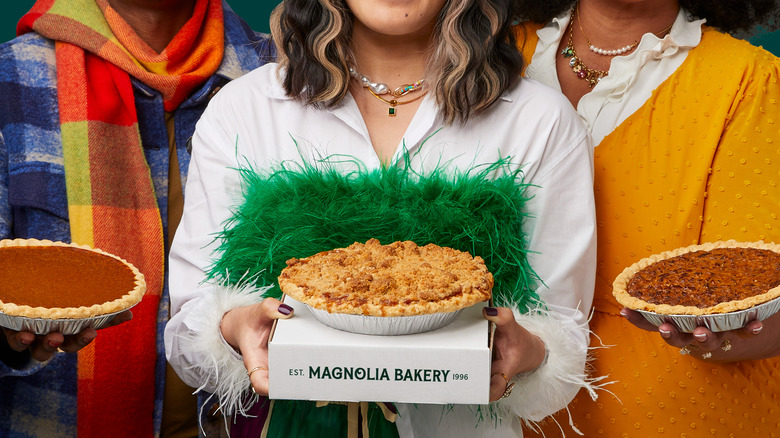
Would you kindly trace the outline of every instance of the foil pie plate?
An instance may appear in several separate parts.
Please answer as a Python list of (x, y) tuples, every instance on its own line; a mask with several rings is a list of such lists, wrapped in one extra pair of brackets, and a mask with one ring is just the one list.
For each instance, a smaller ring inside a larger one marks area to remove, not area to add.
[(780, 310), (780, 297), (747, 309), (727, 313), (703, 315), (667, 315), (643, 310), (633, 309), (643, 315), (646, 320), (655, 325), (658, 326), (665, 322), (673, 324), (680, 332), (687, 333), (692, 333), (695, 328), (701, 326), (708, 328), (711, 332), (719, 332), (739, 329), (745, 326), (749, 322), (753, 320), (763, 320), (771, 316)]
[(119, 314), (128, 308), (121, 311), (96, 316), (88, 318), (70, 319), (58, 319), (32, 318), (20, 316), (13, 316), (0, 312), (0, 326), (17, 331), (28, 331), (38, 335), (43, 335), (54, 332), (59, 332), (65, 335), (69, 335), (76, 334), (87, 328), (91, 327), (97, 330), (106, 326)]
[(449, 324), (457, 318), (462, 309), (453, 312), (393, 317), (384, 317), (349, 314), (330, 313), (307, 305), (314, 317), (322, 323), (330, 327), (340, 330), (354, 333), (370, 335), (405, 335), (426, 332), (441, 328)]

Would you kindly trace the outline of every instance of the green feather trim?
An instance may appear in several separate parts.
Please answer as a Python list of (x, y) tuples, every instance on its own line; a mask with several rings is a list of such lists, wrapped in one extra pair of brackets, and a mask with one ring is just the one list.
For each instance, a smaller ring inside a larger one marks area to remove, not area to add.
[(446, 162), (439, 164), (435, 170), (421, 174), (411, 171), (409, 152), (397, 165), (369, 171), (358, 164), (357, 170), (346, 174), (336, 169), (343, 157), (300, 163), (285, 162), (266, 172), (257, 171), (248, 166), (240, 169), (245, 197), (218, 236), (220, 257), (213, 264), (207, 274), (209, 278), (223, 284), (253, 283), (259, 286), (275, 285), (265, 293), (278, 298), (282, 294), (275, 281), (289, 258), (300, 258), (374, 238), (385, 244), (400, 240), (411, 240), (422, 246), (429, 243), (455, 248), (483, 258), (495, 281), (493, 296), (495, 305), (515, 307), (524, 312), (539, 303), (535, 290), (538, 279), (529, 266), (526, 255), (527, 239), (522, 226), (527, 214), (524, 207), (527, 200), (521, 170), (510, 170), (510, 158), (464, 171), (450, 169)]

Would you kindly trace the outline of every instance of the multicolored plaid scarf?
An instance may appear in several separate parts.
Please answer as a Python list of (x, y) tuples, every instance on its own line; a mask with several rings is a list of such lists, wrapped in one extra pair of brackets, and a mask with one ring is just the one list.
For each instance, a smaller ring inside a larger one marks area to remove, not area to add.
[(102, 436), (153, 437), (153, 422), (158, 308), (164, 280), (164, 249), (162, 224), (150, 173), (141, 144), (131, 76), (162, 93), (165, 111), (172, 111), (217, 70), (222, 60), (224, 45), (223, 15), (221, 0), (197, 0), (193, 14), (162, 53), (158, 54), (147, 45), (105, 0), (39, 0), (19, 23), (18, 34), (34, 31), (55, 41), (60, 119), (72, 241), (96, 247), (124, 258), (139, 268), (145, 275), (148, 287), (146, 297), (133, 309), (134, 321), (101, 331), (95, 341), (78, 353), (78, 437), (83, 438)]

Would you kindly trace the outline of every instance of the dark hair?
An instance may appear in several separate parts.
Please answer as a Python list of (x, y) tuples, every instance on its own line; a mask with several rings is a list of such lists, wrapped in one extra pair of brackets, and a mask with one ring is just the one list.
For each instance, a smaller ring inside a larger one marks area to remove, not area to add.
[[(488, 108), (518, 79), (523, 66), (523, 60), (515, 45), (512, 23), (516, 13), (514, 0), (448, 0), (443, 7), (434, 30), (433, 45), (426, 70), (426, 82), (431, 85), (446, 123), (458, 120), (464, 123), (472, 114), (478, 114)], [(278, 61), (285, 69), (282, 81), (287, 94), (307, 104), (330, 107), (338, 104), (347, 92), (350, 78), (348, 69), (353, 58), (351, 47), (352, 15), (343, 0), (284, 0), (273, 12), (271, 18), (272, 35), (278, 50)]]
[[(754, 26), (761, 25), (776, 29), (780, 23), (780, 3), (776, 0), (679, 0), (680, 5), (695, 18), (707, 18), (707, 24), (728, 33), (753, 30)], [(548, 0), (544, 1), (532, 0), (516, 0), (516, 7), (519, 12), (518, 19), (544, 23), (570, 9), (575, 4), (576, 0)]]

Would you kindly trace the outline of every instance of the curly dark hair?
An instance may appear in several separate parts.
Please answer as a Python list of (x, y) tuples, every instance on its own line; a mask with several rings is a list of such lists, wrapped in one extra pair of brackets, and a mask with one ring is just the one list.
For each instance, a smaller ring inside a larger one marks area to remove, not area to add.
[[(712, 26), (729, 33), (752, 30), (758, 25), (763, 25), (773, 30), (777, 29), (780, 24), (780, 2), (776, 0), (679, 0), (680, 5), (694, 17), (707, 19), (707, 25)], [(544, 23), (568, 10), (575, 4), (577, 0), (516, 0), (516, 7), (519, 12), (518, 18), (540, 23)]]
[[(444, 118), (449, 124), (456, 120), (464, 122), (471, 116), (480, 113), (492, 105), (517, 80), (524, 65), (522, 57), (516, 48), (512, 25), (517, 13), (515, 0), (448, 0), (439, 15), (433, 38), (433, 45), (427, 67), (426, 81), (431, 84)], [(338, 104), (347, 92), (350, 78), (348, 68), (353, 59), (351, 46), (352, 16), (344, 0), (284, 0), (273, 12), (271, 18), (272, 37), (277, 47), (278, 61), (286, 69), (283, 84), (287, 94), (307, 104), (323, 107), (331, 107)]]

